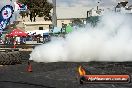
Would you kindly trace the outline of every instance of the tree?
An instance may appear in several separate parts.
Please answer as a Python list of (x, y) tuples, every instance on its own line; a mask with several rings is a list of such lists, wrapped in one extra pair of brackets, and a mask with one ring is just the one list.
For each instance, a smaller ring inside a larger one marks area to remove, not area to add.
[(81, 19), (77, 18), (74, 18), (72, 22), (73, 26), (77, 26), (82, 27), (84, 26), (84, 24)]
[(86, 19), (88, 24), (89, 24), (94, 27), (97, 26), (97, 25), (99, 21), (99, 16), (93, 16), (89, 17)]
[[(50, 11), (53, 7), (53, 5), (46, 0), (18, 0), (18, 2), (22, 3), (28, 6), (30, 18), (31, 21), (35, 21), (36, 20), (36, 16), (43, 17), (44, 17), (44, 20), (51, 20)], [(27, 13), (23, 14), (25, 13), (21, 13), (22, 16), (27, 16)]]

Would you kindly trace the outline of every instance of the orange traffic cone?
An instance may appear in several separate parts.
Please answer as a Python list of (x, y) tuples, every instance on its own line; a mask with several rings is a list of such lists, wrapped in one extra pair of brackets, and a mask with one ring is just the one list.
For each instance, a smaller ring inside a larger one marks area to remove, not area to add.
[(28, 72), (32, 72), (32, 66), (30, 62), (28, 62), (28, 66), (27, 70)]

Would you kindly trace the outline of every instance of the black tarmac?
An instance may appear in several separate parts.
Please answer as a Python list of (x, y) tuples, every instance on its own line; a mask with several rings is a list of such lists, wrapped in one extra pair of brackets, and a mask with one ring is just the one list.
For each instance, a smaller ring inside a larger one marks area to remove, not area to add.
[(129, 74), (131, 77), (132, 75), (132, 62), (124, 62), (120, 63), (110, 62), (65, 62), (47, 63), (42, 63), (32, 62), (32, 68), (33, 72), (28, 72), (27, 70), (27, 66), (28, 66), (27, 62), (23, 62), (22, 64), (5, 66), (0, 66), (0, 88), (132, 88), (132, 83), (122, 84), (85, 84), (83, 85), (79, 84), (78, 75), (78, 68), (80, 65), (84, 67), (88, 75), (89, 74)]

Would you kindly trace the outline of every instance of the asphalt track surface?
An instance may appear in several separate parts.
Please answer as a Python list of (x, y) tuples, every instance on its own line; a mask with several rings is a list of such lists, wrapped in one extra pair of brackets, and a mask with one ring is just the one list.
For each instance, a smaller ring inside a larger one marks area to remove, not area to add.
[(65, 62), (47, 63), (40, 63), (32, 62), (32, 68), (33, 72), (27, 72), (27, 64), (28, 63), (24, 62), (22, 64), (6, 66), (0, 66), (0, 88), (132, 88), (132, 83), (122, 84), (85, 84), (83, 85), (79, 84), (79, 82), (77, 78), (78, 77), (78, 73), (77, 69), (80, 65), (84, 67), (88, 75), (89, 74), (130, 74), (128, 75), (132, 76), (132, 62), (117, 63), (109, 62), (84, 62)]

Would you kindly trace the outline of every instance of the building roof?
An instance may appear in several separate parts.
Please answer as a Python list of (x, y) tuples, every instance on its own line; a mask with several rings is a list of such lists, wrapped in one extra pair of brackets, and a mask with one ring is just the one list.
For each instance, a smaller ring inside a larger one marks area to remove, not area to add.
[(50, 21), (40, 21), (38, 22), (23, 22), (23, 24), (28, 25), (49, 25), (53, 23)]

